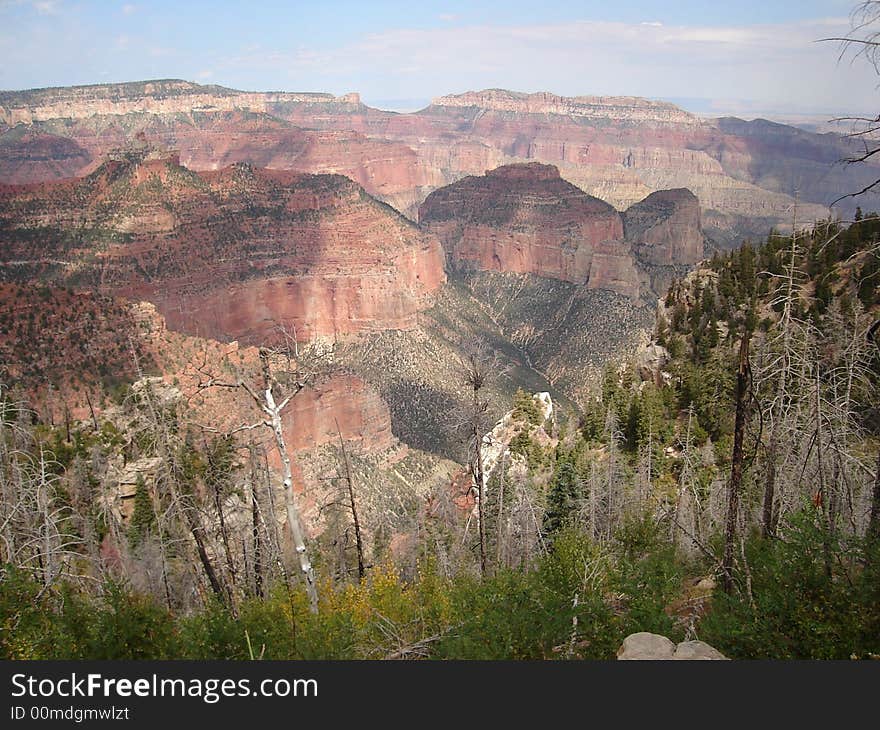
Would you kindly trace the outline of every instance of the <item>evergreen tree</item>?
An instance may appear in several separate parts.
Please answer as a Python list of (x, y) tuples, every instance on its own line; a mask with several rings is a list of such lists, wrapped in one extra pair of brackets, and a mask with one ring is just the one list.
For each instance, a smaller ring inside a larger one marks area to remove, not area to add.
[(549, 488), (547, 500), (547, 510), (544, 521), (544, 530), (546, 535), (551, 536), (569, 523), (572, 517), (576, 512), (583, 500), (583, 485), (574, 465), (569, 459), (561, 459), (558, 464)]
[(130, 545), (135, 548), (141, 544), (148, 535), (152, 533), (156, 523), (152, 500), (142, 474), (138, 473), (136, 481), (134, 500), (134, 508), (128, 528), (128, 536)]

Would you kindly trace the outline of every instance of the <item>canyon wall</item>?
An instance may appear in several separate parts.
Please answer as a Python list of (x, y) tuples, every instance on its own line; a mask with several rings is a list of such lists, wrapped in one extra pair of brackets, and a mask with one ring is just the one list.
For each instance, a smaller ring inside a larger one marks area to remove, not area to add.
[[(373, 194), (414, 219), (419, 204), (431, 190), (472, 174), (513, 162), (536, 161), (557, 165), (563, 178), (622, 210), (658, 190), (687, 187), (699, 198), (706, 231), (721, 243), (735, 244), (742, 236), (764, 235), (770, 226), (790, 226), (795, 191), (799, 191), (798, 220), (806, 223), (828, 215), (827, 204), (880, 176), (880, 165), (844, 166), (835, 163), (857, 151), (853, 141), (834, 135), (820, 135), (760, 120), (702, 119), (668, 103), (631, 97), (563, 97), (546, 93), (526, 94), (496, 89), (441, 97), (419, 113), (401, 114), (369, 108), (354, 93), (339, 98), (328, 94), (256, 93), (170, 80), (0, 93), (0, 147), (0, 173), (7, 182), (30, 182), (91, 171), (110, 147), (126, 144), (141, 130), (150, 138), (181, 150), (181, 161), (197, 169), (215, 169), (241, 160), (272, 168), (338, 173), (351, 177)], [(871, 195), (858, 201), (842, 200), (836, 208), (847, 217), (859, 201), (866, 210), (880, 206), (880, 197)]]
[(686, 189), (653, 193), (621, 215), (614, 208), (562, 179), (556, 166), (530, 163), (502, 166), (481, 176), (470, 176), (431, 193), (419, 209), (420, 225), (441, 239), (449, 268), (457, 269), (531, 274), (617, 292), (636, 299), (644, 289), (637, 262), (662, 266), (691, 264), (703, 258), (703, 244), (699, 200)]
[(625, 236), (634, 248), (636, 256), (647, 263), (658, 265), (671, 265), (676, 264), (693, 265), (704, 257), (704, 240), (702, 231), (699, 200), (691, 191), (684, 189), (656, 191), (623, 212)]
[(265, 111), (271, 105), (295, 102), (349, 103), (357, 106), (361, 103), (357, 94), (335, 97), (329, 94), (243, 92), (215, 85), (201, 85), (182, 80), (167, 79), (149, 81), (39, 89), (16, 92), (0, 92), (0, 123), (11, 126), (59, 118), (80, 119), (102, 114), (170, 114), (194, 111), (208, 112), (247, 109), (254, 111)]
[[(792, 133), (783, 150), (777, 148), (782, 135), (763, 136), (760, 130), (742, 134), (725, 120), (702, 119), (668, 103), (632, 97), (563, 97), (546, 93), (527, 94), (495, 89), (436, 98), (427, 108), (413, 114), (395, 114), (341, 104), (332, 114), (333, 103), (324, 103), (319, 115), (310, 101), (293, 102), (272, 111), (301, 125), (333, 129), (353, 129), (367, 135), (404, 142), (425, 159), (445, 158), (444, 174), (450, 182), (463, 175), (480, 173), (472, 167), (471, 153), (482, 146), (493, 151), (497, 158), (483, 169), (505, 163), (532, 160), (558, 165), (562, 177), (622, 210), (654, 191), (682, 186), (693, 191), (701, 202), (704, 219), (723, 241), (733, 241), (736, 236), (765, 232), (770, 225), (788, 225), (795, 190), (800, 189), (803, 221), (828, 216), (827, 207), (847, 185), (852, 189), (862, 177), (849, 171), (830, 177), (817, 173), (819, 166), (829, 172), (834, 165), (816, 154), (817, 149), (839, 161), (852, 142), (833, 135), (816, 135), (777, 124)], [(880, 167), (873, 166), (859, 174), (880, 176)]]
[(0, 277), (9, 281), (38, 276), (59, 283), (96, 287), (106, 292), (154, 302), (172, 329), (212, 338), (256, 342), (279, 336), (281, 326), (300, 339), (331, 338), (356, 332), (414, 327), (418, 312), (432, 305), (433, 295), (444, 280), (441, 244), (344, 177), (263, 170), (242, 164), (199, 175), (177, 164), (177, 158), (153, 152), (109, 161), (86, 178), (44, 185), (0, 186)]
[(399, 142), (368, 138), (356, 132), (305, 130), (263, 113), (237, 109), (230, 111), (183, 111), (172, 114), (99, 114), (71, 119), (54, 119), (16, 128), (0, 138), (0, 180), (9, 183), (31, 183), (84, 175), (94, 171), (107, 156), (120, 149), (150, 145), (176, 150), (184, 166), (197, 171), (217, 170), (239, 162), (247, 162), (257, 167), (345, 175), (364, 187), (370, 194), (402, 211), (412, 211), (432, 188), (444, 183), (446, 178), (421, 161), (411, 148)]

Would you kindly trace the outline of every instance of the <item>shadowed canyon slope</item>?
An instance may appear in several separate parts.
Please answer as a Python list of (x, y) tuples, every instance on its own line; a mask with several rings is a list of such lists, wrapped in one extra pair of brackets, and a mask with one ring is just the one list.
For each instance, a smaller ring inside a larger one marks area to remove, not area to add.
[[(594, 285), (636, 297), (641, 282), (630, 277), (627, 287), (609, 278), (618, 269), (634, 272), (633, 246), (623, 238), (623, 219), (608, 204), (592, 198), (560, 178), (555, 168), (534, 163), (503, 168), (488, 175), (491, 196), (464, 196), (473, 217), (516, 215), (500, 222), (518, 227), (516, 243), (532, 250), (533, 257), (518, 269), (507, 259), (494, 269), (501, 279), (481, 278), (479, 270), (444, 288), (443, 248), (434, 233), (423, 231), (343, 177), (262, 170), (242, 163), (217, 171), (196, 173), (181, 166), (174, 155), (145, 147), (118, 154), (85, 178), (41, 184), (0, 187), (0, 275), (4, 281), (31, 286), (36, 282), (153, 302), (162, 316), (162, 331), (174, 332), (248, 344), (278, 341), (281, 326), (300, 340), (332, 339), (335, 378), (299, 400), (298, 419), (308, 426), (291, 441), (298, 446), (331, 441), (337, 417), (343, 430), (372, 422), (362, 442), (375, 445), (396, 437), (418, 448), (460, 458), (462, 444), (447, 421), (466, 399), (457, 365), (462, 341), (485, 341), (511, 369), (488, 391), (493, 415), (504, 413), (517, 386), (580, 398), (576, 375), (630, 346), (633, 332), (644, 326), (643, 306), (628, 298), (588, 290), (576, 267), (564, 270), (564, 247), (596, 243), (596, 251), (589, 250)], [(453, 199), (467, 180), (435, 193), (436, 199)], [(505, 195), (511, 209), (495, 206), (493, 194)], [(127, 364), (124, 337), (115, 360)], [(380, 413), (387, 403), (386, 417), (365, 418), (362, 413)], [(564, 388), (561, 394), (549, 381), (557, 377)], [(323, 418), (319, 406), (336, 403)], [(608, 247), (618, 247), (613, 261)]]
[[(7, 181), (29, 182), (87, 171), (107, 151), (140, 134), (180, 149), (182, 162), (196, 169), (210, 169), (242, 160), (263, 166), (345, 174), (411, 218), (429, 190), (506, 163), (532, 160), (558, 165), (563, 178), (622, 210), (657, 190), (686, 187), (699, 197), (706, 231), (723, 244), (746, 234), (764, 235), (768, 226), (790, 224), (795, 191), (800, 195), (799, 221), (827, 216), (826, 204), (880, 176), (880, 167), (835, 164), (855, 152), (852, 141), (833, 134), (817, 134), (761, 120), (702, 119), (668, 103), (629, 97), (564, 97), (493, 90), (441, 97), (419, 113), (399, 114), (368, 108), (355, 93), (338, 98), (328, 94), (254, 93), (174, 80), (0, 93), (0, 141), (0, 172)], [(843, 200), (841, 211), (848, 216), (856, 203)], [(871, 207), (874, 197), (860, 202)]]
[[(23, 285), (0, 285), (0, 384), (13, 386), (14, 397), (26, 397), (44, 423), (60, 425), (79, 422), (90, 433), (100, 433), (120, 444), (120, 453), (110, 461), (103, 488), (129, 515), (138, 473), (151, 482), (156, 459), (128, 460), (126, 444), (141, 426), (132, 414), (143, 412), (147, 397), (158, 411), (175, 414), (196, 443), (238, 430), (243, 423), (259, 423), (263, 416), (242, 388), (203, 387), (208, 374), (227, 384), (240, 379), (258, 390), (261, 382), (261, 362), (257, 348), (186, 335), (169, 329), (153, 305), (101, 294), (27, 283)], [(282, 412), (283, 437), (293, 457), (295, 486), (310, 534), (321, 533), (326, 521), (320, 507), (335, 496), (333, 483), (339, 479), (340, 443), (345, 447), (366, 515), (374, 504), (388, 520), (394, 511), (388, 504), (417, 500), (423, 491), (448, 482), (455, 464), (401, 443), (392, 431), (392, 412), (377, 390), (352, 372), (342, 372), (323, 359), (317, 372)], [(245, 442), (265, 456), (265, 465), (277, 472), (281, 466), (267, 428), (244, 430)], [(290, 392), (284, 380), (286, 356), (272, 357), (274, 373), (279, 377), (278, 393)], [(280, 480), (274, 481), (275, 505), (284, 505)]]
[(444, 280), (441, 244), (344, 177), (261, 170), (242, 164), (199, 175), (179, 165), (176, 157), (144, 151), (107, 162), (86, 178), (44, 185), (0, 186), (0, 275), (6, 280), (43, 279), (153, 301), (173, 329), (215, 338), (259, 342), (277, 335), (277, 327), (284, 326), (301, 339), (334, 336), (358, 331), (413, 327), (417, 313), (431, 305), (433, 295)]

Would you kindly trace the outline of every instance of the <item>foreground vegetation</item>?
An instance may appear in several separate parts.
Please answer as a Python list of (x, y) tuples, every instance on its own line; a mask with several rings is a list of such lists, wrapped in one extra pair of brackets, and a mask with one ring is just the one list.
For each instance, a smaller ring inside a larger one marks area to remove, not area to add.
[[(504, 570), (484, 580), (467, 574), (445, 579), (427, 561), (412, 581), (404, 581), (391, 565), (374, 569), (363, 583), (322, 587), (320, 613), (310, 613), (304, 590), (277, 588), (268, 598), (244, 600), (235, 614), (217, 601), (189, 614), (174, 613), (152, 599), (112, 581), (91, 592), (62, 584), (47, 591), (24, 573), (7, 567), (0, 585), (0, 654), (7, 659), (87, 658), (94, 659), (258, 659), (456, 658), (461, 659), (611, 659), (625, 636), (636, 631), (654, 631), (678, 640), (697, 635), (732, 658), (809, 658), (824, 659), (875, 658), (880, 652), (880, 576), (876, 554), (865, 568), (863, 546), (853, 543), (835, 551), (835, 571), (828, 577), (821, 563), (826, 537), (814, 511), (805, 510), (785, 542), (754, 537), (745, 544), (750, 573), (749, 592), (730, 596), (695, 592), (692, 578), (710, 567), (699, 561), (683, 561), (647, 521), (626, 526), (626, 539), (601, 547), (571, 529), (558, 536), (553, 551), (530, 570)], [(696, 634), (689, 629), (694, 615), (702, 616)]]
[[(876, 324), (880, 302), (880, 219), (870, 215), (848, 228), (828, 222), (795, 237), (772, 234), (759, 247), (748, 244), (673, 283), (659, 311), (651, 359), (610, 366), (578, 419), (543, 415), (539, 401), (519, 392), (506, 429), (510, 440), (478, 491), (483, 474), (481, 389), (497, 363), (477, 349), (464, 360), (465, 386), (473, 391), (473, 410), (464, 415), (462, 439), (470, 440), (467, 488), (457, 498), (448, 487), (408, 504), (406, 517), (379, 523), (376, 509), (353, 519), (360, 494), (343, 451), (339, 499), (321, 537), (308, 543), (318, 584), (308, 592), (296, 575), (302, 568), (274, 516), (284, 499), (262, 444), (235, 435), (195, 432), (180, 404), (143, 384), (118, 400), (115, 420), (58, 427), (46, 424), (7, 392), (0, 393), (0, 545), (0, 653), (5, 658), (471, 658), (475, 659), (612, 658), (627, 633), (653, 631), (675, 639), (700, 638), (733, 658), (864, 658), (880, 656), (880, 417), (877, 394), (880, 361)], [(151, 471), (138, 472), (130, 513), (123, 515), (106, 496), (118, 464), (149, 464)], [(295, 374), (271, 380), (270, 387), (289, 385)]]

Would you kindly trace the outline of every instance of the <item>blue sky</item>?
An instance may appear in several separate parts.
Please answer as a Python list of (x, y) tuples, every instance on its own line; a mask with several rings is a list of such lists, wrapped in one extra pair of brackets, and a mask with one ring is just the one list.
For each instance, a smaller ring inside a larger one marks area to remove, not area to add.
[(599, 1), (409, 2), (173, 2), (91, 2), (84, 0), (0, 0), (0, 88), (10, 89), (174, 77), (253, 90), (327, 91), (338, 94), (359, 90), (366, 102), (386, 106), (417, 106), (438, 95), (494, 87), (565, 94), (635, 95), (682, 100), (685, 105), (723, 111), (749, 110), (836, 115), (876, 109), (878, 77), (864, 61), (838, 61), (839, 47), (815, 40), (847, 32), (853, 0), (742, 0), (738, 2), (682, 0)]

